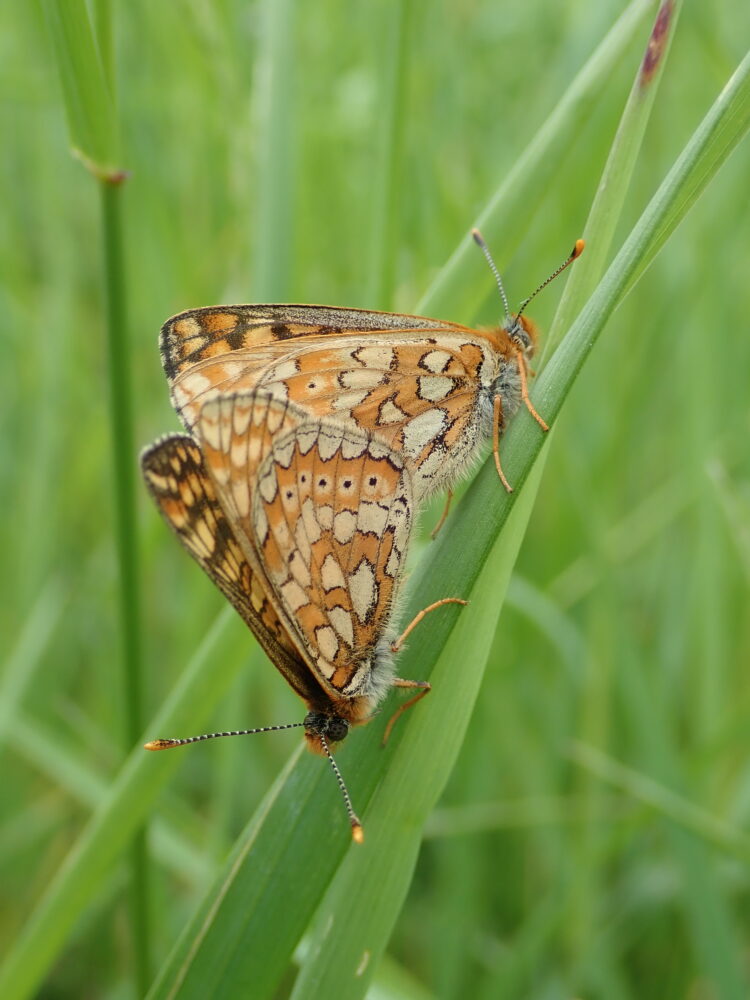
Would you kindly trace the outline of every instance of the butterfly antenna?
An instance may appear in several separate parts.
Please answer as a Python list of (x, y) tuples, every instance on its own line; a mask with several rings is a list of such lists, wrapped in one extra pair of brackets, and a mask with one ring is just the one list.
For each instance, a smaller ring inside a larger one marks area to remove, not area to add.
[(568, 267), (575, 260), (581, 255), (585, 247), (585, 241), (582, 239), (578, 239), (575, 244), (573, 249), (565, 261), (550, 274), (548, 278), (539, 285), (530, 296), (523, 301), (516, 316), (516, 321), (520, 318), (528, 305), (536, 296), (540, 292)]
[(158, 739), (144, 743), (144, 748), (151, 751), (156, 751), (222, 737), (249, 735), (253, 734), (280, 731), (302, 727), (305, 723), (292, 723), (290, 724), (280, 725), (235, 731), (226, 731), (200, 735), (178, 739)]
[(472, 236), (475, 241), (482, 251), (493, 274), (505, 309), (506, 322), (510, 322), (510, 311), (508, 301), (499, 271), (492, 257), (488, 247), (480, 231), (476, 227), (472, 231)]
[(326, 741), (322, 734), (318, 734), (323, 749), (331, 765), (344, 800), (352, 830), (352, 837), (355, 842), (361, 844), (364, 840), (364, 831), (361, 823), (355, 812), (347, 789), (342, 776)]

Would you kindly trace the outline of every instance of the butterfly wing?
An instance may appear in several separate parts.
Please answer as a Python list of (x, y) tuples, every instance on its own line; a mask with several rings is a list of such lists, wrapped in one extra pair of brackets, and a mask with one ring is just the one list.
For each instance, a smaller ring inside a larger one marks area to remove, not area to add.
[(170, 435), (158, 441), (143, 452), (140, 461), (145, 482), (160, 512), (183, 546), (198, 563), (250, 628), (267, 655), (301, 697), (310, 703), (319, 704), (321, 692), (309, 674), (264, 588), (259, 574), (251, 567), (218, 500), (213, 483), (206, 470), (200, 448), (192, 438), (182, 435)]
[(206, 462), (222, 503), (238, 524), (238, 536), (252, 546), (273, 595), (274, 605), (315, 676), (331, 697), (348, 699), (386, 689), (390, 680), (387, 632), (394, 598), (408, 543), (412, 513), (411, 480), (401, 457), (375, 438), (337, 422), (313, 420), (304, 410), (260, 391), (210, 401), (202, 408), (197, 428)]
[(331, 421), (307, 421), (274, 440), (272, 450), (259, 469), (258, 488), (253, 500), (252, 528), (259, 553), (278, 600), (308, 651), (319, 679), (344, 698), (367, 695), (377, 701), (390, 682), (389, 623), (408, 545), (412, 513), (411, 480), (399, 455), (372, 437)]
[(450, 323), (416, 316), (318, 306), (257, 305), (194, 310), (171, 319), (163, 328), (161, 344), (164, 367), (170, 382), (173, 402), (189, 430), (194, 427), (202, 405), (211, 397), (263, 387), (279, 398), (301, 403), (315, 416), (347, 420), (366, 432), (372, 432), (406, 457), (414, 476), (415, 493), (420, 498), (449, 484), (472, 457), (483, 431), (479, 395), (496, 380), (506, 344), (496, 333), (475, 331)]
[(306, 338), (337, 336), (348, 331), (363, 334), (377, 333), (390, 330), (419, 331), (466, 329), (448, 322), (411, 315), (359, 309), (321, 306), (276, 304), (250, 304), (198, 308), (182, 312), (166, 321), (160, 333), (160, 348), (164, 369), (170, 384), (181, 374), (205, 360), (240, 351), (253, 351)]

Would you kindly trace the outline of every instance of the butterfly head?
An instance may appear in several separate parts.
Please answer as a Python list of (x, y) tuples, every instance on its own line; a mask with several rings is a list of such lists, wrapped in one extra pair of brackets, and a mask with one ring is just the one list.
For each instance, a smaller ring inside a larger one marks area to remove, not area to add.
[(349, 731), (349, 724), (345, 719), (338, 715), (327, 714), (310, 710), (304, 720), (305, 738), (309, 749), (313, 752), (325, 756), (324, 743), (336, 744), (342, 741), (347, 735)]
[(473, 238), (482, 251), (493, 274), (505, 309), (505, 320), (502, 325), (502, 329), (508, 336), (515, 347), (522, 353), (527, 361), (532, 357), (536, 346), (537, 332), (535, 325), (523, 314), (526, 308), (536, 295), (569, 266), (583, 252), (585, 244), (582, 239), (577, 240), (571, 252), (562, 264), (555, 269), (522, 303), (516, 315), (510, 313), (508, 301), (499, 271), (480, 232), (475, 228), (472, 232)]
[(509, 317), (503, 325), (503, 329), (507, 334), (512, 343), (523, 355), (528, 361), (532, 358), (536, 349), (538, 338), (538, 330), (534, 322), (524, 315), (518, 314)]

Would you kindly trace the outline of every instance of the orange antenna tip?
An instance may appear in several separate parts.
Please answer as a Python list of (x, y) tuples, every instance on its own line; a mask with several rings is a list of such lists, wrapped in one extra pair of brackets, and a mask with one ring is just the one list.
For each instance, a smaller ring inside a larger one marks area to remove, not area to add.
[(352, 824), (352, 838), (356, 844), (361, 844), (364, 842), (364, 831), (362, 825), (358, 822)]
[(155, 751), (166, 749), (179, 745), (178, 741), (170, 739), (155, 739), (157, 740), (150, 741), (144, 744), (144, 749)]
[(573, 250), (571, 254), (571, 259), (575, 259), (579, 257), (583, 252), (585, 247), (585, 241), (580, 237), (576, 242), (574, 246)]

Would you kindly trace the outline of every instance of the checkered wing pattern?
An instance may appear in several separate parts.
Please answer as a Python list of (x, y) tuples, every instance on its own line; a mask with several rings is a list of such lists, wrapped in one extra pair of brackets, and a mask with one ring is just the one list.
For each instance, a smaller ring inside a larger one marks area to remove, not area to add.
[(451, 484), (471, 460), (487, 429), (481, 403), (504, 372), (507, 376), (506, 418), (517, 403), (513, 384), (517, 366), (507, 334), (502, 330), (481, 332), (450, 323), (408, 315), (326, 307), (256, 305), (193, 310), (169, 320), (162, 330), (161, 350), (174, 404), (188, 429), (194, 429), (203, 405), (210, 399), (262, 387), (276, 397), (304, 407), (313, 416), (338, 420), (377, 437), (402, 454), (412, 475), (417, 500)]
[(200, 448), (192, 438), (181, 435), (170, 435), (158, 441), (143, 452), (141, 462), (144, 478), (157, 507), (184, 547), (199, 564), (251, 629), (272, 659), (287, 659), (298, 655), (295, 647), (267, 595), (258, 572), (253, 570), (217, 498), (214, 485), (206, 470)]
[(379, 664), (391, 659), (387, 653), (392, 605), (405, 558), (412, 518), (411, 479), (400, 456), (371, 436), (333, 421), (312, 420), (304, 410), (258, 391), (206, 402), (199, 417), (197, 431), (206, 462), (224, 509), (230, 511), (239, 535), (252, 546), (271, 591), (274, 604), (319, 682), (331, 695), (347, 698), (371, 694)]

